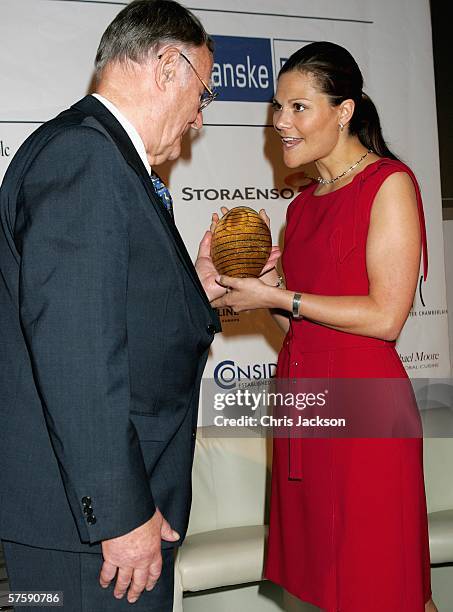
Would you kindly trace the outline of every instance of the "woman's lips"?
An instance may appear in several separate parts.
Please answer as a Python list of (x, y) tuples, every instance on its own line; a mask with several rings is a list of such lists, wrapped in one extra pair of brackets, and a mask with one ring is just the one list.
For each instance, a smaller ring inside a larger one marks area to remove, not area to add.
[(287, 137), (283, 137), (281, 138), (284, 149), (288, 149), (286, 150), (292, 149), (296, 147), (304, 140), (303, 138)]

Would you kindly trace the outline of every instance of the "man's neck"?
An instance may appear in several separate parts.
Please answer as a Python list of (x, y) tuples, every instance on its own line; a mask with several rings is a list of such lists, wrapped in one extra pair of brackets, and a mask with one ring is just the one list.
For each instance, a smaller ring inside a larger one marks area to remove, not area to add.
[(97, 97), (115, 117), (126, 131), (142, 161), (148, 173), (151, 173), (151, 163), (147, 154), (145, 145), (142, 137), (131, 119), (130, 115), (128, 116), (127, 111), (116, 102), (112, 100), (112, 96), (108, 97), (108, 93), (102, 90), (98, 90), (92, 94)]

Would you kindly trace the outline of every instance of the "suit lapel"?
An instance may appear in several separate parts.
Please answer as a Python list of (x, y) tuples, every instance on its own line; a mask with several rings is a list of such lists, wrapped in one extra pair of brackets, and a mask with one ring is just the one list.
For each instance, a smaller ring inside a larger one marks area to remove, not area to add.
[[(89, 95), (71, 107), (88, 116), (92, 116), (101, 123), (114, 141), (126, 161), (136, 172), (143, 184), (150, 199), (150, 203), (154, 208), (165, 230), (174, 244), (181, 261), (205, 303), (211, 308), (209, 301), (201, 284), (191, 259), (175, 224), (166, 210), (155, 191), (150, 177), (140, 157), (123, 127), (104, 105), (94, 97)], [(145, 212), (151, 217), (145, 206)]]

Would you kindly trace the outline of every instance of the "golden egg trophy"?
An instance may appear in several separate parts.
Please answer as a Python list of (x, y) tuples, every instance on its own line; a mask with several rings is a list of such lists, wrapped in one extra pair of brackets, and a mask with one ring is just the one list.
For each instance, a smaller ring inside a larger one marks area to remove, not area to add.
[(239, 206), (232, 209), (219, 220), (213, 233), (211, 248), (211, 257), (218, 272), (228, 276), (242, 278), (259, 276), (271, 252), (272, 244), (271, 233), (265, 222), (254, 209), (243, 206)]

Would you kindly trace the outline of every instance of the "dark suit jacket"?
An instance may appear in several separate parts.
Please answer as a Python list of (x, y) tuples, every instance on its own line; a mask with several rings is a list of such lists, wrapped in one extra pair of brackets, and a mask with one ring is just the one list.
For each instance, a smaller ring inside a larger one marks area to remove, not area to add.
[(99, 541), (126, 533), (151, 518), (156, 506), (183, 537), (187, 527), (191, 493), (190, 475), (194, 448), (200, 381), (214, 333), (221, 330), (218, 317), (211, 307), (176, 228), (154, 190), (148, 173), (125, 131), (103, 104), (89, 95), (32, 134), (11, 161), (1, 189), (0, 214), (0, 538), (42, 547), (76, 551), (100, 551)]

